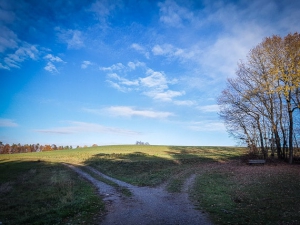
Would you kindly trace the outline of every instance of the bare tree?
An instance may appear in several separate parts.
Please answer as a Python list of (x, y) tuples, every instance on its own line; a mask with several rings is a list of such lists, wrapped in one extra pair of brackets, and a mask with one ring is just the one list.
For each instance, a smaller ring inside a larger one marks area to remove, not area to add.
[[(220, 114), (223, 119), (230, 134), (248, 142), (249, 146), (258, 146), (263, 154), (265, 159), (268, 154), (268, 144), (273, 146), (273, 140), (275, 140), (278, 158), (286, 158), (288, 152), (289, 163), (293, 162), (293, 145), (298, 143), (299, 134), (298, 136), (293, 131), (299, 129), (299, 124), (294, 124), (294, 114), (296, 109), (300, 109), (299, 95), (300, 83), (300, 34), (296, 33), (287, 35), (284, 39), (278, 36), (274, 36), (267, 38), (261, 43), (251, 50), (245, 63), (238, 64), (238, 68), (236, 74), (236, 78), (227, 80), (227, 87), (221, 94), (218, 100), (221, 109)], [(300, 110), (296, 110), (298, 116)]]

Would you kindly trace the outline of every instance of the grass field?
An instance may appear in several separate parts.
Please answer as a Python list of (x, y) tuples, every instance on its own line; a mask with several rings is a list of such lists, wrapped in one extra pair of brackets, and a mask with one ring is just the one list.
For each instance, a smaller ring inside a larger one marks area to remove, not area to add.
[(5, 224), (83, 224), (84, 221), (90, 224), (104, 213), (104, 204), (101, 199), (96, 193), (95, 189), (71, 171), (61, 164), (43, 161), (27, 161), (17, 160), (7, 162), (1, 161), (0, 166), (0, 223)]
[[(280, 163), (269, 163), (264, 166), (249, 166), (242, 161), (245, 149), (241, 148), (221, 147), (189, 147), (167, 146), (134, 146), (109, 146), (48, 152), (5, 155), (0, 155), (0, 198), (5, 200), (0, 202), (0, 221), (4, 224), (64, 224), (69, 221), (73, 224), (81, 224), (86, 220), (88, 225), (98, 220), (104, 212), (104, 205), (92, 187), (59, 163), (64, 162), (91, 166), (106, 174), (139, 186), (154, 186), (163, 183), (167, 183), (167, 190), (171, 192), (180, 192), (185, 179), (192, 174), (197, 174), (194, 186), (190, 193), (191, 199), (198, 208), (208, 212), (215, 224), (300, 224), (300, 207), (296, 201), (300, 196), (300, 169), (298, 165), (291, 166)], [(48, 216), (45, 223), (40, 222), (45, 219), (44, 215)]]

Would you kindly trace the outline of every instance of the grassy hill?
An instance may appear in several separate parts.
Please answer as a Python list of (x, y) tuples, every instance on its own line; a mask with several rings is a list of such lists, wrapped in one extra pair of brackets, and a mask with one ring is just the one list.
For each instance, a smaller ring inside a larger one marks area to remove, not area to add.
[(199, 209), (207, 211), (216, 224), (300, 224), (300, 206), (294, 202), (300, 197), (300, 168), (296, 165), (292, 166), (277, 162), (269, 163), (264, 166), (248, 166), (242, 159), (246, 152), (245, 148), (223, 147), (211, 147), (151, 146), (125, 145), (123, 146), (106, 146), (46, 152), (4, 155), (0, 155), (0, 221), (4, 224), (97, 224), (105, 212), (105, 205), (92, 186), (60, 163), (66, 163), (77, 164), (83, 167), (87, 165), (95, 168), (106, 174), (139, 186), (154, 186), (165, 183), (168, 192), (180, 192), (185, 179), (192, 174), (196, 174), (196, 181), (190, 192), (190, 198)]

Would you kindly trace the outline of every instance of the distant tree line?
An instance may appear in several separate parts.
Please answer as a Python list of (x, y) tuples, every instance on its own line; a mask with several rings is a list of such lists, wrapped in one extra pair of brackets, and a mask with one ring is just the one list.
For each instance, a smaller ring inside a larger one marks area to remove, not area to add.
[(150, 145), (148, 142), (136, 141), (136, 145)]
[(287, 160), (292, 164), (295, 154), (299, 152), (300, 138), (300, 34), (294, 33), (282, 38), (278, 36), (274, 36), (267, 38), (249, 52), (246, 62), (239, 63), (235, 78), (228, 78), (227, 85), (218, 99), (218, 103), (220, 107), (220, 116), (224, 120), (227, 130), (234, 138), (247, 145), (252, 153), (259, 153), (265, 158), (276, 155), (280, 159)]
[[(4, 143), (0, 141), (0, 154), (10, 154), (21, 153), (38, 152), (51, 151), (58, 150), (73, 149), (72, 145), (60, 146), (54, 145), (56, 144), (48, 145), (33, 144), (29, 144), (21, 145), (20, 143), (18, 144), (11, 144), (13, 145), (6, 144), (2, 144)], [(93, 147), (95, 147), (98, 145), (94, 144)], [(88, 147), (85, 144), (84, 148)], [(79, 146), (75, 147), (78, 148), (82, 148)]]

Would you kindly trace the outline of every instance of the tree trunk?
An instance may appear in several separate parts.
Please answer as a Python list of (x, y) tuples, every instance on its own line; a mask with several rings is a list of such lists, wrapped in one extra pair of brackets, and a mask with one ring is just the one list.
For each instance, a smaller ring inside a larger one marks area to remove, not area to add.
[(263, 136), (261, 129), (261, 128), (259, 120), (259, 116), (257, 120), (256, 119), (257, 123), (257, 124), (259, 132), (261, 147), (261, 148), (263, 155), (264, 159), (266, 159), (266, 152), (264, 147)]
[(289, 123), (289, 163), (292, 164), (293, 162), (293, 112), (290, 100), (291, 98), (291, 90), (289, 93), (289, 101), (287, 101), (288, 105), (288, 109), (289, 121), (290, 125)]
[(273, 125), (273, 130), (275, 138), (275, 140), (277, 151), (277, 155), (279, 159), (280, 159), (284, 158), (282, 157), (281, 144), (280, 138), (278, 132), (276, 128), (275, 129)]

